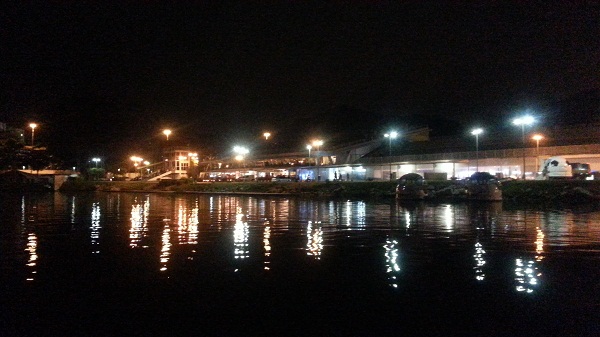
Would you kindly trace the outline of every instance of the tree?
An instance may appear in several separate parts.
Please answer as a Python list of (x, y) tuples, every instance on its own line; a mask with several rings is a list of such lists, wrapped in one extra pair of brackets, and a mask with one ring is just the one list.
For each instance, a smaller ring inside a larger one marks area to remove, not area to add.
[(24, 164), (20, 155), (23, 148), (23, 144), (13, 138), (9, 138), (4, 142), (0, 142), (0, 169), (13, 169), (18, 168)]

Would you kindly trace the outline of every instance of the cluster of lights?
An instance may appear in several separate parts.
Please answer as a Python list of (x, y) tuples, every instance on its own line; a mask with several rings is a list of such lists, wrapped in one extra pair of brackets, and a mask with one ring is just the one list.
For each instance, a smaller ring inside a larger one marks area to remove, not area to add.
[[(525, 142), (524, 133), (524, 128), (533, 124), (536, 120), (531, 116), (527, 115), (513, 120), (513, 125), (521, 126), (523, 135), (523, 143)], [(247, 148), (239, 146), (235, 146), (233, 150), (235, 154), (235, 159), (241, 161), (250, 152)], [(315, 146), (318, 152), (324, 141), (320, 140), (313, 140), (311, 144), (305, 145), (308, 152), (310, 162), (311, 151)], [(391, 131), (384, 134), (384, 137), (389, 139), (389, 154), (391, 157), (391, 144), (392, 140), (398, 137), (399, 133), (395, 131)], [(481, 128), (475, 128), (471, 132), (476, 138), (477, 167), (478, 165), (478, 136), (485, 131)], [(31, 129), (31, 143), (33, 147), (35, 130), (39, 126), (35, 123), (30, 123), (29, 126)], [(144, 160), (136, 156), (132, 156), (131, 159), (136, 167)], [(539, 152), (539, 141), (544, 137), (538, 134), (533, 136), (532, 139), (536, 141), (536, 144)], [(172, 132), (170, 129), (165, 129), (162, 132), (166, 137), (167, 142)], [(264, 132), (263, 136), (267, 141), (271, 136), (271, 132)], [(98, 158), (92, 158), (92, 161), (95, 162), (96, 167), (101, 160)], [(197, 154), (191, 154), (188, 156), (198, 161)], [(390, 179), (392, 178), (391, 167), (390, 163)], [(144, 162), (145, 165), (149, 165), (149, 162)], [(523, 166), (523, 175), (525, 171)]]
[(136, 156), (132, 156), (131, 155), (130, 160), (134, 162), (134, 166), (138, 167), (136, 166), (140, 165), (138, 164), (144, 161), (144, 159), (140, 157)]
[(246, 148), (241, 146), (234, 146), (233, 151), (235, 155), (235, 159), (239, 161), (245, 160), (244, 159), (247, 154), (248, 155), (250, 151)]
[[(525, 115), (525, 116), (513, 119), (513, 124), (521, 127), (522, 134), (523, 148), (525, 148), (525, 127), (531, 125), (535, 123), (535, 118), (529, 115)], [(483, 134), (484, 130), (481, 128), (476, 128), (471, 131), (471, 135), (475, 136), (476, 144), (476, 160), (477, 172), (479, 168), (479, 135)], [(545, 138), (541, 135), (537, 134), (531, 138), (536, 141), (536, 155), (540, 154), (539, 153), (539, 141)], [(525, 177), (525, 153), (523, 149), (523, 164), (522, 173), (524, 179)]]

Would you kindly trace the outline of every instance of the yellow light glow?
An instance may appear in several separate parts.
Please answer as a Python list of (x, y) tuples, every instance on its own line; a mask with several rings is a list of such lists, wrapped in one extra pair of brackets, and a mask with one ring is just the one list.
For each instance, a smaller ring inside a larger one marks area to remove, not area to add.
[(542, 135), (538, 134), (535, 135), (531, 138), (536, 141), (538, 141), (544, 138)]

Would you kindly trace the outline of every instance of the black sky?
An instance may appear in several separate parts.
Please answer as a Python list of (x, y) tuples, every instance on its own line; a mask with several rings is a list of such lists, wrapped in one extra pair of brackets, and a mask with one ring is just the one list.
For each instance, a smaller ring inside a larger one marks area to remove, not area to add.
[(40, 136), (67, 155), (107, 155), (126, 147), (142, 147), (162, 141), (160, 130), (167, 126), (176, 130), (172, 137), (216, 152), (238, 141), (250, 141), (266, 128), (278, 135), (278, 140), (292, 147), (319, 132), (327, 132), (327, 124), (345, 119), (344, 127), (364, 127), (366, 119), (350, 112), (365, 110), (374, 122), (401, 121), (404, 116), (441, 116), (467, 125), (499, 123), (526, 108), (542, 112), (548, 104), (581, 91), (600, 88), (600, 8), (576, 3), (553, 5), (405, 5), (383, 2), (360, 2), (349, 5), (285, 1), (266, 5), (233, 3), (182, 5), (150, 3), (93, 2), (2, 5), (1, 25), (0, 121), (22, 125), (31, 120), (41, 122)]

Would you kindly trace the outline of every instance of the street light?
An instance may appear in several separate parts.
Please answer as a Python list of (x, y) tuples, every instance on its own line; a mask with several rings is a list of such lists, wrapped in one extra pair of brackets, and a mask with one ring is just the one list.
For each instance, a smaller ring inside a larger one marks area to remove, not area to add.
[(526, 125), (527, 126), (533, 124), (535, 120), (532, 116), (527, 116), (529, 115), (514, 119), (513, 122), (514, 125), (521, 126), (522, 136), (522, 157), (523, 162), (522, 177), (523, 181), (525, 178), (525, 147), (526, 147), (524, 130)]
[(384, 134), (384, 138), (385, 137), (389, 139), (389, 150), (390, 164), (389, 162), (390, 170), (389, 174), (390, 180), (391, 182), (392, 178), (392, 172), (391, 153), (392, 153), (391, 150), (392, 139), (395, 139), (398, 135), (399, 134), (395, 131), (391, 131), (391, 132)]
[(172, 132), (170, 129), (166, 129), (162, 131), (164, 132), (163, 133), (166, 137), (167, 142), (169, 139), (169, 137)]
[(92, 160), (95, 164), (96, 169), (98, 166), (98, 162), (102, 161), (101, 160), (100, 158), (92, 158)]
[(308, 151), (308, 163), (310, 167), (311, 165), (310, 161), (311, 157), (311, 153), (312, 145), (311, 146), (310, 144), (306, 146), (306, 148)]
[(320, 146), (324, 145), (322, 140), (314, 140), (312, 143), (313, 146), (317, 147), (316, 163), (317, 167), (317, 181), (319, 181), (321, 180), (320, 171), (320, 162), (319, 158), (320, 152)]
[(31, 137), (31, 144), (33, 148), (34, 142), (34, 133), (35, 129), (37, 126), (37, 124), (35, 123), (30, 123), (29, 126), (32, 130)]
[(241, 162), (243, 161), (245, 156), (249, 153), (249, 150), (247, 148), (240, 146), (234, 146), (233, 151), (236, 155), (235, 154), (235, 159)]
[(479, 164), (478, 162), (479, 158), (478, 154), (479, 148), (479, 143), (478, 141), (479, 135), (483, 133), (483, 129), (479, 128), (477, 128), (473, 130), (472, 129), (471, 134), (475, 136), (476, 142), (476, 172), (479, 172)]
[(266, 133), (263, 133), (264, 138), (265, 136), (265, 140), (268, 140), (271, 135), (271, 133), (269, 132), (265, 132)]
[(536, 156), (539, 156), (539, 141), (543, 139), (544, 137), (542, 135), (538, 134), (535, 135), (531, 138), (536, 141)]
[[(131, 156), (130, 158), (134, 163), (135, 170), (137, 171), (137, 169), (141, 161), (142, 163), (143, 159), (143, 158), (136, 156)], [(139, 175), (141, 178), (141, 171), (140, 169)]]

